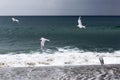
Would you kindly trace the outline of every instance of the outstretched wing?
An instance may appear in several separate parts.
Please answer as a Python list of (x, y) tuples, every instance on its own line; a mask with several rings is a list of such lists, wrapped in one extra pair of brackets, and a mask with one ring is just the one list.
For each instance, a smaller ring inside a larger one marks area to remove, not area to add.
[(46, 39), (46, 41), (51, 41), (48, 39)]
[(11, 18), (14, 23), (15, 19), (16, 18)]
[(80, 16), (78, 20), (78, 25), (82, 25), (81, 18)]
[(19, 21), (20, 20), (16, 19), (16, 22), (19, 23)]

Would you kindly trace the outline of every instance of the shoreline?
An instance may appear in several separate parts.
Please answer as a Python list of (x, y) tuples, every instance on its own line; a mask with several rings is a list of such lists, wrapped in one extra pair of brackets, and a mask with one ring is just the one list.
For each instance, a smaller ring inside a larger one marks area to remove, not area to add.
[(105, 64), (103, 68), (101, 65), (77, 65), (61, 66), (48, 66), (32, 67), (12, 67), (4, 68), (0, 68), (0, 80), (82, 80), (80, 79), (86, 80), (90, 79), (91, 80), (110, 80), (114, 79), (115, 80), (119, 80), (120, 76), (120, 64), (107, 64), (106, 66)]
[(63, 53), (47, 54), (46, 53), (44, 54), (35, 53), (33, 52), (35, 54), (17, 54), (11, 55), (13, 54), (0, 55), (0, 68), (3, 67), (27, 67), (42, 66), (55, 66), (59, 65), (57, 66), (68, 65), (96, 65), (100, 64), (99, 57), (98, 57), (95, 55), (103, 56), (104, 62), (106, 64), (120, 64), (120, 56), (119, 51), (112, 54), (106, 53), (98, 53), (88, 52), (80, 53), (74, 50), (70, 51), (72, 50), (69, 51), (69, 49), (66, 53), (66, 51)]

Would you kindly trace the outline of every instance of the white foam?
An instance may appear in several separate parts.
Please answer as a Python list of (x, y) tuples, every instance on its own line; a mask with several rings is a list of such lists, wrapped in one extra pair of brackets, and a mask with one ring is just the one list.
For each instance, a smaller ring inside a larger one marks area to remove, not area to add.
[(103, 53), (91, 52), (87, 52), (81, 51), (78, 49), (67, 49), (59, 48), (59, 51), (53, 54), (49, 54), (44, 52), (45, 53), (40, 54), (40, 52), (31, 52), (30, 54), (26, 53), (16, 54), (10, 54), (12, 53), (2, 55), (1, 53), (0, 58), (0, 67), (24, 67), (41, 66), (57, 66), (74, 65), (100, 65), (99, 59), (95, 56), (97, 55), (99, 55), (97, 54), (102, 55), (104, 60), (105, 64), (120, 64), (120, 51), (116, 51), (113, 53)]

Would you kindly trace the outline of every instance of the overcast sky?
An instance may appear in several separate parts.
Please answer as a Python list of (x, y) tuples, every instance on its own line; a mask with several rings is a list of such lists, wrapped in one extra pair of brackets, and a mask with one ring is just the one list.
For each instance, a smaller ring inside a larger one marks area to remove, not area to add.
[(120, 0), (0, 0), (0, 15), (120, 15)]

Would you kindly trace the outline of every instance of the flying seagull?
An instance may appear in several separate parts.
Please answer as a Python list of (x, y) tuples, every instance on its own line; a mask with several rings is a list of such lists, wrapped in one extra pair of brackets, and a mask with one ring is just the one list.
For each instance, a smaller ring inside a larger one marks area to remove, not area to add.
[(13, 22), (15, 22), (19, 23), (19, 20), (15, 18), (11, 18)]
[(51, 40), (41, 37), (40, 41), (41, 39), (41, 49), (43, 49), (46, 41), (50, 41)]
[(82, 28), (84, 28), (85, 30), (86, 27), (82, 25), (81, 18), (82, 17), (79, 17), (78, 22), (78, 23), (77, 27)]

